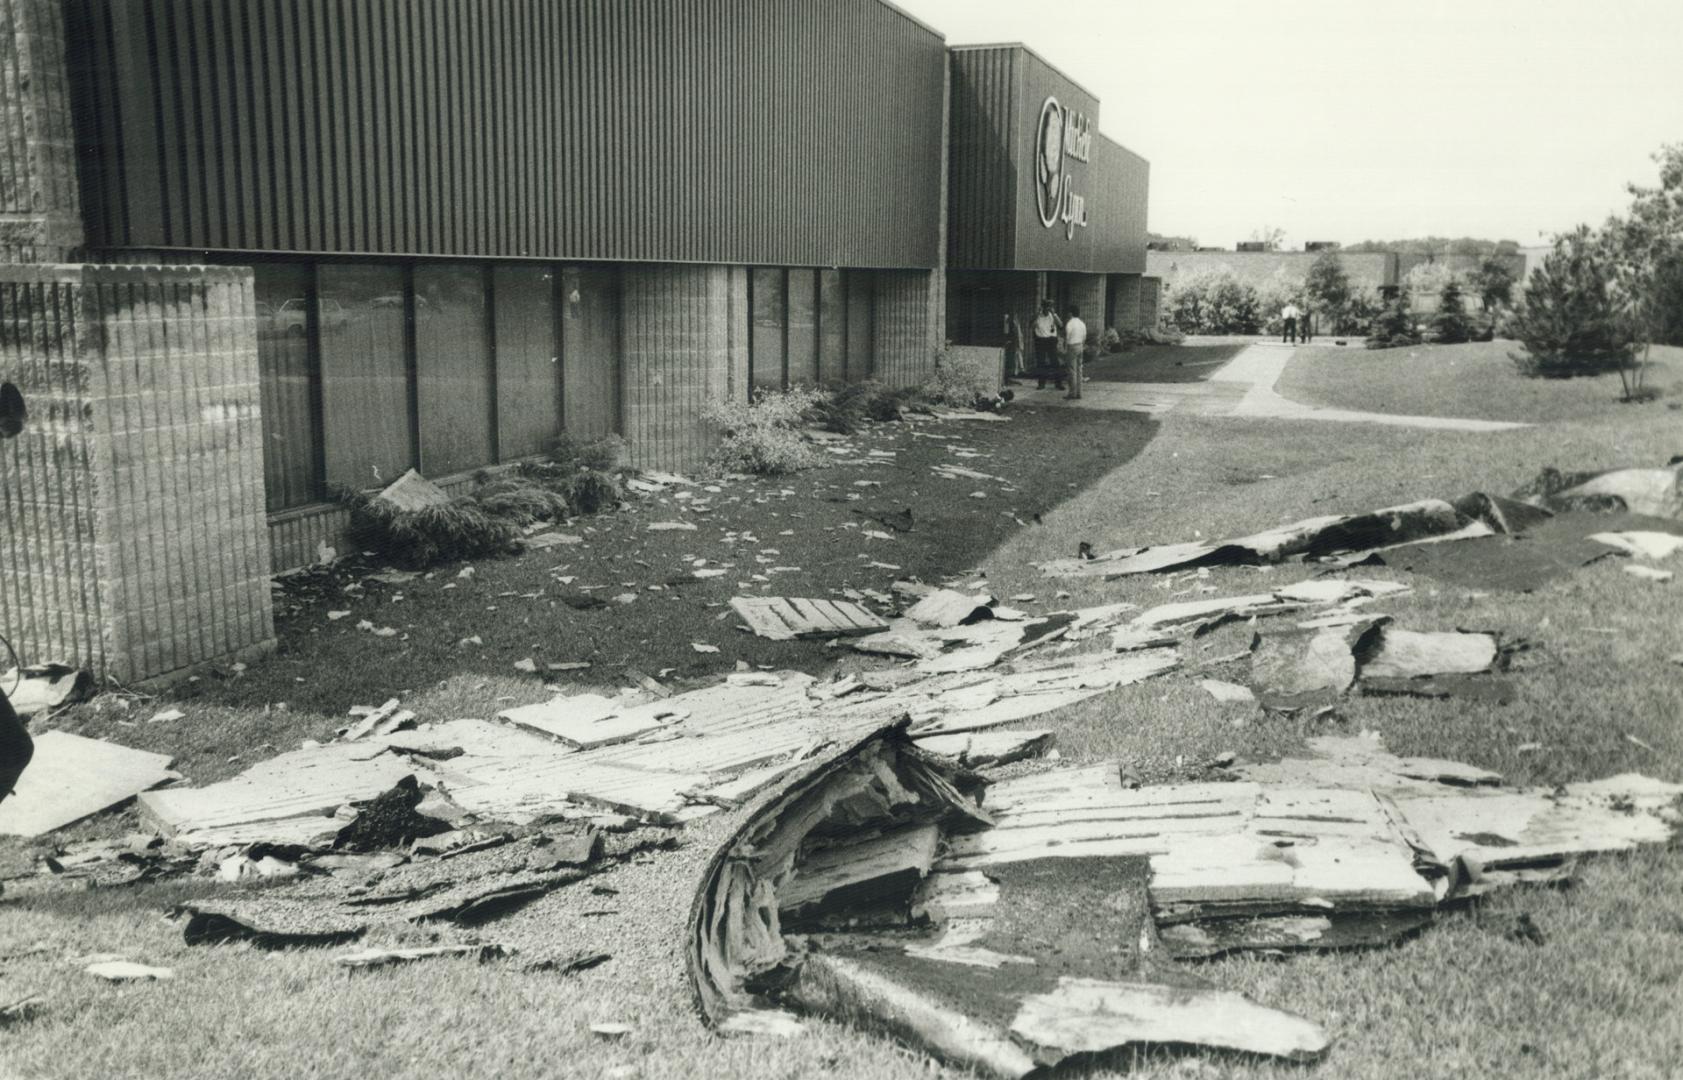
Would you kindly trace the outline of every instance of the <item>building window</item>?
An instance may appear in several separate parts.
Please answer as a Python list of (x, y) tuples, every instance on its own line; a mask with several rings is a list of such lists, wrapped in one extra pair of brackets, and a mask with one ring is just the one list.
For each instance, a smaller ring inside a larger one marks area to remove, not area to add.
[(421, 265), (414, 268), (414, 323), (421, 471), (429, 477), (443, 477), (496, 462), (492, 360), (487, 316), (485, 271), (477, 266)]
[(397, 266), (333, 264), (320, 266), (318, 277), (319, 314), (317, 320), (320, 352), (325, 470), (328, 485), (363, 489), (389, 483), (414, 464), (414, 429), (409, 398), (403, 272)]
[(304, 264), (258, 264), (254, 268), (266, 504), (270, 513), (305, 505), (321, 498), (320, 455), (320, 417), (309, 342), (311, 330), (309, 313), (315, 287), (310, 267)]
[(782, 268), (755, 268), (750, 271), (750, 306), (751, 310), (750, 351), (751, 382), (754, 389), (768, 388), (779, 389), (784, 388), (786, 362), (785, 343), (787, 310), (786, 303), (786, 274)]
[(504, 460), (538, 454), (561, 428), (561, 369), (556, 345), (553, 300), (555, 278), (552, 269), (545, 266), (503, 265), (493, 269), (493, 294), (499, 459)]

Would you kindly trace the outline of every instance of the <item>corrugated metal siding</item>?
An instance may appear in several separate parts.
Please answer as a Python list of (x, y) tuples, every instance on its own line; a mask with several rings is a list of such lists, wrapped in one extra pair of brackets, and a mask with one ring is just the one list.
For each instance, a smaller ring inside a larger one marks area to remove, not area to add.
[(742, 3), (737, 0), (72, 0), (73, 65), (90, 80), (78, 125), (90, 200), (91, 246), (830, 266), (931, 267), (937, 262), (944, 45), (938, 36), (875, 0)]
[(950, 150), (948, 245), (950, 268), (1010, 267), (1014, 264), (1018, 181), (1017, 172), (1023, 149), (1012, 135), (1018, 129), (1016, 83), (1019, 48), (955, 49), (951, 54)]
[(1074, 176), (1073, 191), (1086, 196), (1090, 226), (1075, 229), (1071, 238), (1061, 223), (1048, 227), (1041, 223), (1037, 201), (1037, 178), (1032, 155), (1037, 145), (1039, 120), (1046, 97), (1056, 97), (1061, 106), (1086, 114), (1096, 134), (1100, 118), (1099, 101), (1068, 77), (1030, 51), (1019, 52), (1018, 105), (1013, 124), (1014, 138), (1022, 149), (1022, 167), (1018, 173), (1015, 260), (1016, 269), (1083, 272), (1103, 269), (1094, 259), (1095, 237), (1091, 222), (1096, 197), (1095, 186), (1100, 160), (1096, 148), (1086, 163), (1065, 157), (1062, 168)]
[(1095, 135), (1093, 146), (1093, 167), (1090, 172), (1092, 192), (1088, 200), (1092, 238), (1092, 267), (1103, 272), (1140, 274), (1145, 266), (1149, 179), (1149, 164), (1145, 159), (1103, 135)]

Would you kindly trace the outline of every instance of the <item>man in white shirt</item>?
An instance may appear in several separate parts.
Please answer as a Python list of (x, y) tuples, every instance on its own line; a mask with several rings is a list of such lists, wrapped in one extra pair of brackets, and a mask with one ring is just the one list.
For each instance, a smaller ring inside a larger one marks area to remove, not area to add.
[(1068, 317), (1064, 324), (1063, 333), (1070, 383), (1066, 398), (1074, 400), (1082, 398), (1083, 365), (1088, 338), (1086, 325), (1079, 315), (1079, 307), (1071, 304)]
[(1063, 379), (1058, 357), (1059, 337), (1061, 326), (1050, 300), (1041, 300), (1039, 311), (1032, 325), (1035, 373), (1038, 389), (1044, 389), (1048, 378), (1054, 379), (1058, 389), (1063, 389)]
[(1288, 301), (1281, 311), (1283, 320), (1282, 343), (1297, 343), (1298, 323), (1302, 313), (1295, 303)]

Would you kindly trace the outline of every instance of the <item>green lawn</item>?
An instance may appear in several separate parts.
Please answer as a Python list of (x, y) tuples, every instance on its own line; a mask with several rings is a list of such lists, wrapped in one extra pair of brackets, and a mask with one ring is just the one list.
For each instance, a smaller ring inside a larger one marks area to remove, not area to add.
[[(1491, 435), (1168, 414), (1159, 433), (1129, 414), (1019, 411), (1010, 424), (922, 426), (994, 457), (957, 460), (943, 441), (886, 432), (866, 446), (895, 450), (894, 466), (848, 467), (726, 488), (697, 533), (646, 533), (646, 522), (679, 517), (676, 503), (591, 522), (592, 552), (560, 548), (404, 586), (404, 596), (311, 603), (286, 621), (283, 654), (235, 679), (200, 682), (176, 725), (120, 727), (110, 716), (78, 716), (75, 723), (136, 745), (174, 745), (195, 780), (230, 771), (227, 755), (267, 753), (238, 739), (290, 744), (338, 724), (344, 706), (411, 689), (424, 717), (483, 715), (504, 699), (537, 700), (543, 691), (509, 667), (516, 658), (593, 659), (595, 679), (628, 663), (675, 679), (727, 669), (737, 658), (821, 670), (854, 660), (815, 644), (774, 645), (742, 637), (717, 615), (736, 578), (649, 594), (691, 552), (757, 566), (751, 546), (719, 543), (724, 530), (750, 527), (776, 563), (802, 566), (778, 591), (885, 585), (896, 573), (864, 569), (859, 553), (929, 576), (982, 565), (996, 594), (1036, 593), (1033, 610), (1116, 601), (1165, 602), (1186, 583), (1151, 575), (1109, 583), (1043, 579), (1029, 562), (1072, 554), (1082, 539), (1102, 548), (1245, 533), (1294, 519), (1480, 490), (1507, 492), (1546, 465), (1580, 469), (1663, 462), (1678, 450), (1678, 417), (1661, 403)], [(673, 949), (699, 862), (731, 820), (723, 814), (695, 830), (685, 850), (615, 872), (614, 916), (586, 918), (568, 889), (478, 932), (519, 945), (600, 945), (616, 959), (570, 979), (450, 961), (347, 979), (324, 953), (266, 954), (242, 947), (186, 948), (159, 915), (183, 886), (12, 899), (0, 905), (0, 943), (44, 943), (48, 953), (0, 963), (0, 1002), (37, 990), (48, 999), (38, 1019), (0, 1030), (0, 1075), (334, 1077), (354, 1074), (642, 1077), (960, 1076), (888, 1041), (825, 1022), (794, 1042), (715, 1040), (693, 1019)], [(1676, 848), (1590, 860), (1575, 887), (1512, 889), (1393, 948), (1276, 960), (1249, 956), (1199, 965), (1204, 977), (1324, 1023), (1339, 1040), (1324, 1065), (1297, 1067), (1201, 1053), (1191, 1064), (1159, 1051), (1093, 1066), (1088, 1075), (1415, 1079), (1422, 1076), (1668, 1077), (1683, 1059), (1683, 1023), (1675, 995), (1683, 979), (1683, 860)], [(1412, 581), (1416, 591), (1380, 605), (1411, 629), (1495, 628), (1537, 642), (1508, 707), (1352, 697), (1329, 730), (1263, 718), (1249, 708), (1215, 705), (1187, 672), (1120, 689), (1034, 721), (1057, 730), (1064, 763), (1115, 760), (1146, 781), (1185, 779), (1224, 750), (1255, 758), (1289, 752), (1318, 731), (1380, 731), (1392, 751), (1464, 760), (1533, 784), (1635, 771), (1683, 782), (1683, 670), (1666, 658), (1683, 650), (1683, 585), (1640, 582), (1607, 560), (1525, 596), (1470, 591), (1380, 568), (1359, 574)], [(583, 613), (498, 593), (543, 585), (559, 564), (586, 583), (636, 581), (645, 595), (633, 605)], [(852, 508), (824, 499), (850, 489), (940, 525), (868, 547), (841, 524)], [(114, 989), (82, 975), (76, 956), (110, 949), (178, 969), (172, 984)], [(1214, 569), (1208, 581), (1226, 595), (1308, 576), (1302, 567)], [(1187, 668), (1245, 647), (1252, 628), (1233, 625), (1188, 647)], [(1011, 483), (935, 481), (928, 464), (948, 458)], [(1474, 379), (1475, 396), (1401, 411), (1472, 415), (1493, 394)], [(409, 629), (410, 641), (358, 635), (344, 624), (363, 618)], [(627, 1021), (635, 1033), (617, 1044), (593, 1040), (586, 1026), (601, 1019)], [(1546, 935), (1541, 948), (1502, 935), (1521, 912)], [(718, 656), (686, 655), (690, 639), (720, 644)], [(1337, 360), (1405, 359), (1406, 354), (1338, 352)], [(478, 631), (486, 647), (456, 650), (456, 639)], [(343, 606), (355, 617), (329, 624), (324, 611)], [(883, 479), (885, 488), (851, 488), (855, 479)], [(122, 830), (120, 814), (90, 828)]]
[(1275, 388), (1285, 397), (1308, 404), (1394, 414), (1440, 416), (1527, 422), (1543, 422), (1604, 417), (1611, 419), (1658, 412), (1679, 401), (1678, 390), (1683, 384), (1683, 347), (1656, 347), (1652, 353), (1646, 384), (1661, 394), (1660, 400), (1638, 405), (1620, 404), (1621, 388), (1617, 373), (1568, 379), (1527, 378), (1519, 375), (1508, 354), (1521, 351), (1517, 342), (1497, 341), (1460, 345), (1423, 345), (1410, 348), (1375, 350), (1317, 345), (1298, 349)]
[(1246, 343), (1225, 340), (1215, 341), (1195, 340), (1179, 346), (1145, 345), (1120, 353), (1105, 354), (1087, 364), (1084, 370), (1090, 380), (1155, 383), (1201, 382), (1244, 349)]

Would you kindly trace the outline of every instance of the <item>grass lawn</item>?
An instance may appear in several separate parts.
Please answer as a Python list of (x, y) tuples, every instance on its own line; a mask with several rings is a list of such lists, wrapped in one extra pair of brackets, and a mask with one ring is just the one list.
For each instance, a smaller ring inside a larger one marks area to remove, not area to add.
[(1615, 420), (1661, 412), (1679, 401), (1678, 392), (1683, 385), (1683, 347), (1657, 347), (1652, 350), (1646, 385), (1662, 394), (1659, 400), (1637, 405), (1621, 404), (1621, 385), (1617, 373), (1566, 379), (1525, 378), (1519, 375), (1508, 355), (1521, 350), (1517, 342), (1501, 341), (1377, 350), (1314, 346), (1297, 349), (1275, 389), (1285, 397), (1308, 404), (1394, 414), (1440, 416), (1536, 423), (1604, 417)]
[[(1152, 575), (1109, 583), (1043, 579), (1030, 562), (1073, 554), (1079, 540), (1103, 548), (1244, 533), (1300, 518), (1480, 490), (1505, 493), (1546, 465), (1582, 469), (1663, 462), (1679, 449), (1678, 417), (1659, 403), (1489, 435), (1167, 414), (1160, 432), (1131, 414), (1016, 411), (1010, 424), (941, 424), (874, 432), (860, 447), (894, 451), (890, 462), (724, 486), (705, 515), (656, 502), (572, 528), (591, 543), (480, 565), (464, 580), (454, 570), (352, 600), (332, 591), (284, 619), (282, 653), (236, 677), (204, 680), (180, 692), (187, 718), (168, 726), (81, 709), (69, 724), (134, 745), (172, 750), (195, 781), (222, 775), (255, 758), (341, 724), (344, 707), (400, 693), (428, 719), (490, 714), (504, 700), (540, 700), (538, 681), (512, 671), (514, 659), (593, 661), (579, 684), (620, 682), (626, 664), (679, 684), (747, 661), (816, 670), (856, 661), (818, 644), (775, 644), (744, 637), (720, 606), (752, 572), (766, 572), (776, 593), (812, 595), (982, 567), (995, 594), (1036, 593), (1033, 610), (1117, 601), (1164, 603), (1189, 583)], [(0, 906), (0, 956), (39, 943), (47, 952), (0, 963), (0, 1002), (35, 991), (48, 999), (38, 1019), (0, 1029), (0, 1075), (671, 1077), (960, 1076), (888, 1041), (824, 1022), (793, 1042), (713, 1039), (693, 1017), (673, 950), (699, 864), (732, 819), (722, 814), (697, 826), (683, 850), (613, 872), (613, 915), (587, 918), (567, 889), (480, 930), (488, 940), (604, 947), (616, 959), (575, 977), (520, 973), (514, 965), (440, 962), (346, 978), (323, 952), (269, 954), (238, 946), (188, 949), (159, 912), (201, 884), (13, 897)], [(1682, 1060), (1683, 862), (1675, 848), (1590, 860), (1574, 887), (1513, 889), (1391, 948), (1277, 960), (1249, 956), (1199, 965), (1207, 979), (1325, 1024), (1338, 1039), (1325, 1064), (1308, 1068), (1202, 1053), (1189, 1063), (1161, 1049), (1091, 1066), (1086, 1075), (1414, 1079), (1423, 1076), (1668, 1077)], [(1258, 759), (1293, 751), (1309, 733), (1378, 730), (1394, 752), (1451, 758), (1499, 770), (1518, 782), (1551, 783), (1630, 771), (1683, 782), (1683, 670), (1666, 658), (1683, 650), (1683, 585), (1640, 582), (1606, 560), (1526, 595), (1480, 593), (1381, 568), (1355, 574), (1409, 580), (1416, 590), (1381, 605), (1409, 629), (1487, 628), (1536, 641), (1513, 704), (1499, 708), (1405, 699), (1350, 698), (1329, 728), (1261, 718), (1252, 708), (1215, 704), (1195, 683), (1196, 667), (1245, 647), (1252, 629), (1233, 625), (1187, 647), (1185, 672), (1127, 687), (1032, 721), (1056, 729), (1064, 764), (1114, 759), (1144, 781), (1184, 779), (1223, 750)], [(76, 957), (104, 950), (177, 968), (173, 983), (113, 989), (82, 974)], [(857, 509), (913, 507), (918, 530), (870, 543), (849, 527)], [(1229, 595), (1309, 576), (1303, 567), (1214, 569), (1206, 583)], [(584, 613), (556, 603), (559, 575), (639, 599)], [(687, 556), (736, 563), (727, 577), (651, 591), (688, 566)], [(1493, 394), (1479, 382), (1460, 404), (1402, 409), (1469, 416)], [(946, 481), (929, 473), (942, 460), (1001, 477), (1003, 481)], [(1543, 931), (1542, 947), (1503, 936), (1521, 912)], [(626, 1021), (634, 1033), (618, 1043), (594, 1040), (589, 1023)], [(380, 639), (350, 629), (362, 617), (409, 635)], [(647, 532), (657, 520), (694, 520), (697, 532)], [(85, 828), (108, 833), (126, 827), (114, 814)], [(718, 655), (692, 653), (691, 640), (720, 645)], [(1339, 351), (1337, 359), (1401, 358)], [(958, 458), (958, 445), (992, 457)]]
[(1084, 372), (1091, 381), (1170, 383), (1203, 381), (1246, 347), (1247, 343), (1224, 339), (1209, 341), (1195, 339), (1179, 346), (1144, 345), (1122, 353), (1106, 354), (1086, 364)]

